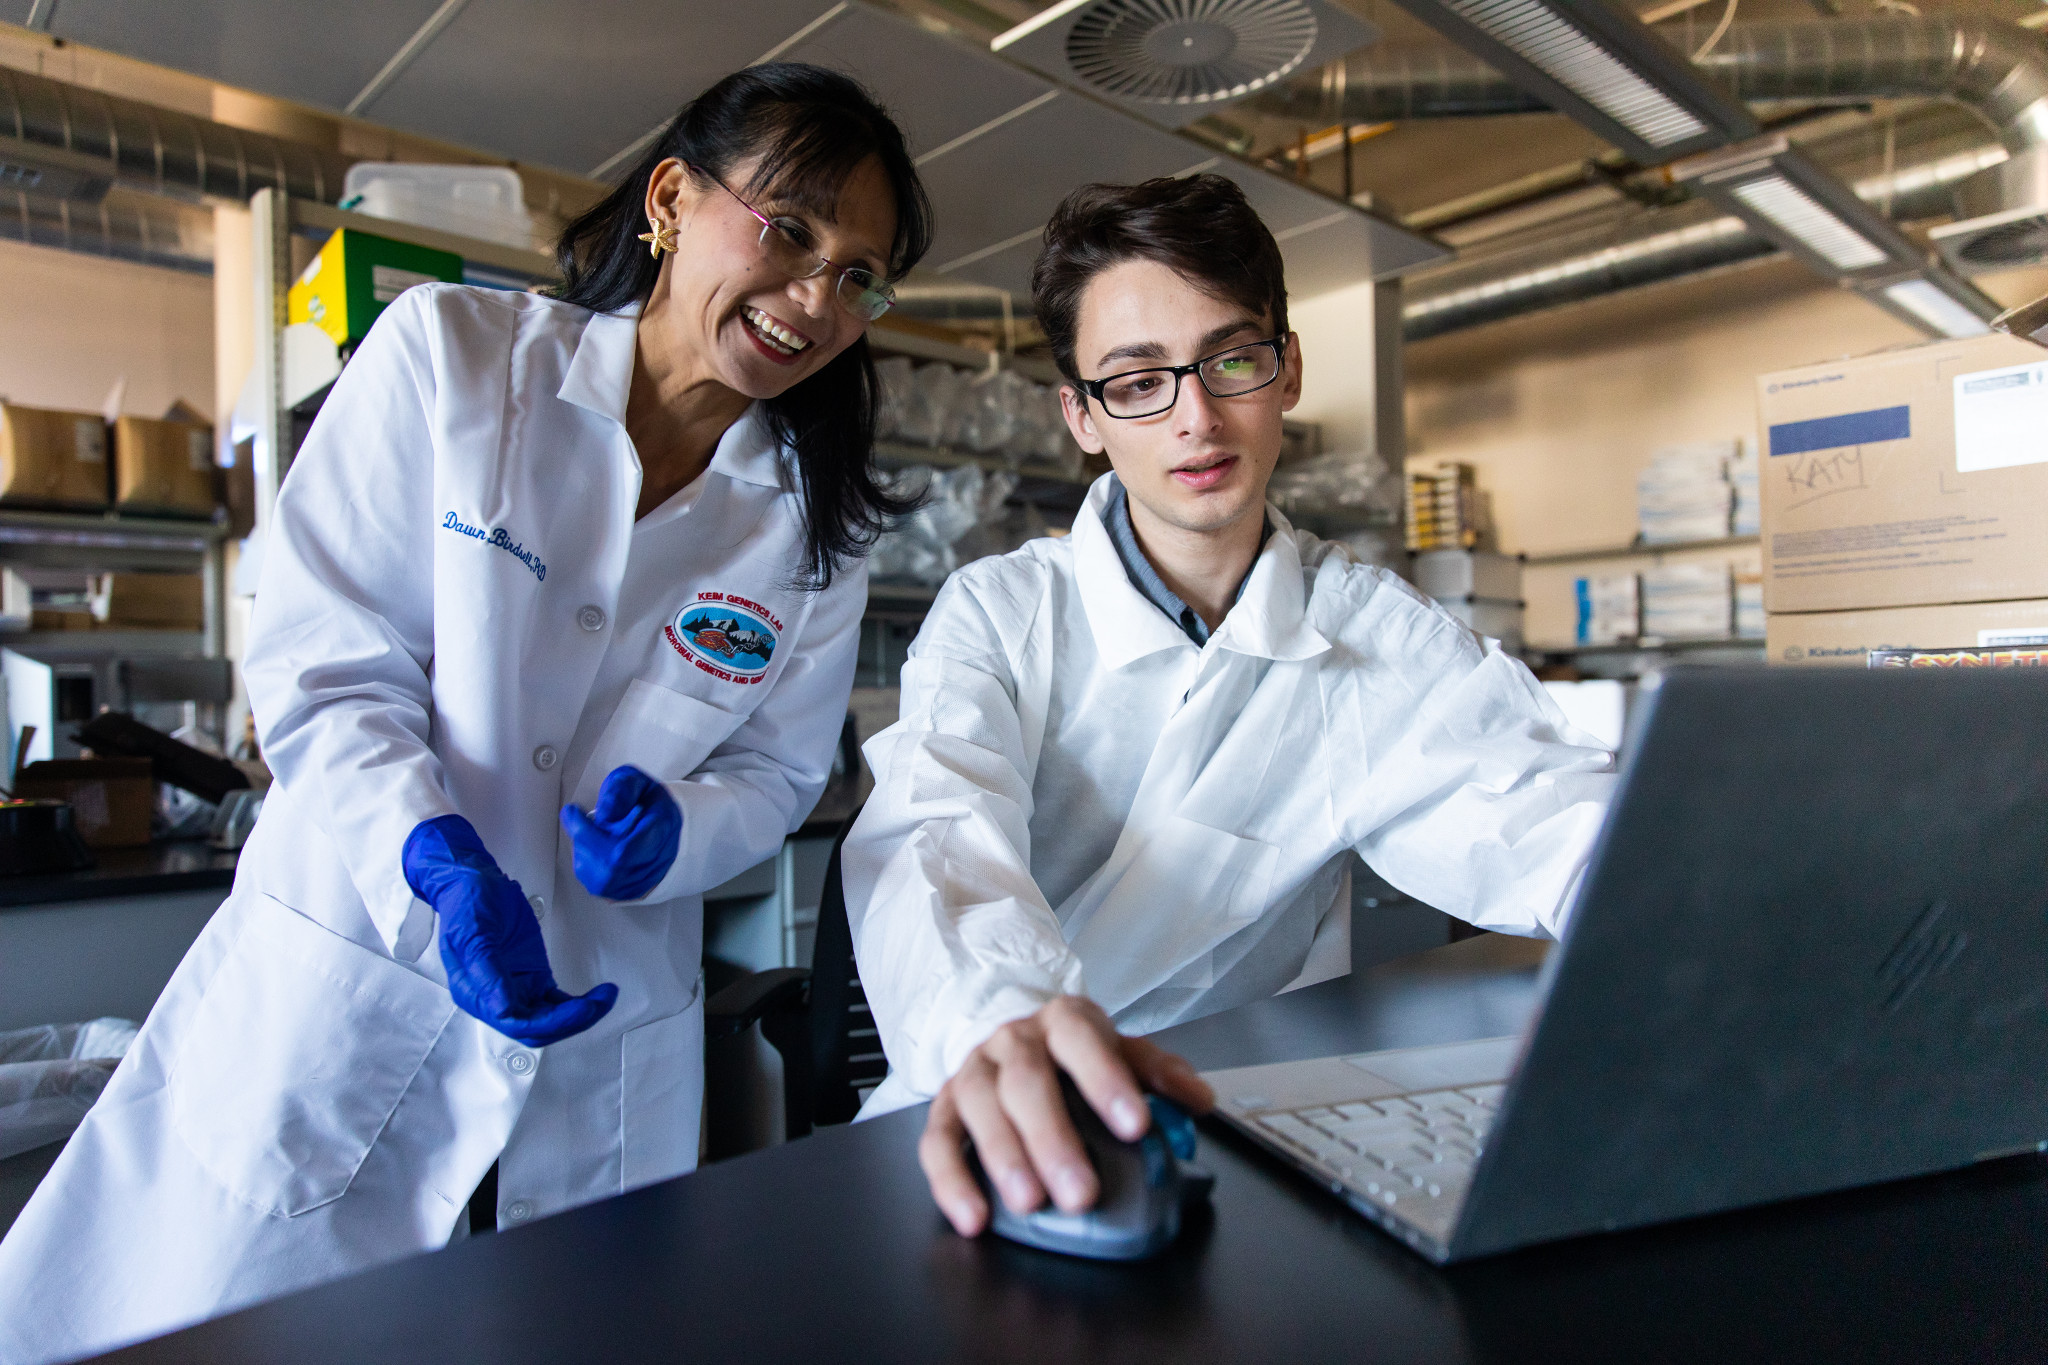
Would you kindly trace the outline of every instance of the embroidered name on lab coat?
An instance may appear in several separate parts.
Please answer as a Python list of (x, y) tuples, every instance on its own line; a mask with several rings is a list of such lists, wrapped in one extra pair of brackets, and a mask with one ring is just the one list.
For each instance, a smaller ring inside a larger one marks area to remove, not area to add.
[(764, 680), (783, 626), (767, 607), (740, 596), (716, 592), (703, 592), (679, 611), (664, 632), (671, 646), (701, 670), (724, 681), (751, 685)]
[(469, 525), (461, 521), (456, 512), (450, 511), (445, 517), (441, 528), (476, 539), (494, 547), (503, 549), (522, 562), (541, 581), (545, 580), (547, 568), (544, 562), (534, 553), (525, 549), (522, 543), (515, 542), (509, 532), (502, 528), (486, 529)]

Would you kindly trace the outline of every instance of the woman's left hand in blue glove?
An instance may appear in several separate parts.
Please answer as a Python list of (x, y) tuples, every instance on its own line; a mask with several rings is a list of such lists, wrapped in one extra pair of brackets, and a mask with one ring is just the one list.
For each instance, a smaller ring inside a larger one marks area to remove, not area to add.
[(677, 856), (684, 815), (662, 784), (635, 766), (619, 766), (606, 777), (590, 814), (571, 804), (561, 809), (561, 821), (572, 842), (574, 871), (580, 883), (592, 894), (615, 900), (634, 900), (646, 895), (665, 877)]

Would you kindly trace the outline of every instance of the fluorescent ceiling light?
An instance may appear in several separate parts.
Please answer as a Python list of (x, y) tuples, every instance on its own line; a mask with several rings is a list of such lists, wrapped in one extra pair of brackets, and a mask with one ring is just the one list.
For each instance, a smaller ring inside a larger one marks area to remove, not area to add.
[(1553, 10), (1533, 0), (1446, 0), (1447, 7), (1547, 74), (1651, 146), (1661, 148), (1688, 142), (1710, 132), (1708, 125), (1650, 83)]
[(1738, 183), (1728, 190), (1737, 200), (1842, 272), (1851, 272), (1886, 263), (1890, 258), (1885, 250), (1845, 222), (1841, 217), (1781, 174)]
[(1924, 279), (1909, 279), (1884, 288), (1882, 294), (1899, 308), (1919, 319), (1932, 329), (1948, 337), (1966, 337), (1987, 334), (1991, 329), (1986, 322), (1934, 284)]

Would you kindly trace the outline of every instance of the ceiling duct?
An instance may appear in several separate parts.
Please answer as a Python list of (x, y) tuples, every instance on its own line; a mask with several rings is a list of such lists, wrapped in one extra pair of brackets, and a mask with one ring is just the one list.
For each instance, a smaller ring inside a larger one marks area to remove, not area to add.
[(212, 222), (208, 215), (138, 195), (104, 192), (96, 202), (81, 202), (0, 187), (0, 238), (194, 273), (211, 275), (213, 268)]
[(52, 80), (32, 73), (0, 68), (0, 188), (77, 203), (96, 203), (115, 184), (174, 200), (245, 204), (257, 188), (277, 188), (297, 197), (334, 202), (347, 163), (337, 154)]
[(1374, 26), (1323, 0), (1066, 0), (993, 40), (990, 49), (1056, 81), (1092, 91), (1153, 122), (1176, 128), (1302, 72), (1330, 62), (1378, 37)]
[[(1772, 255), (1780, 244), (1704, 197), (1669, 210), (1646, 210), (1632, 202), (1579, 215), (1561, 228), (1552, 224), (1479, 254), (1413, 276), (1405, 283), (1404, 338), (1413, 341)], [(1854, 194), (1864, 205), (1881, 205), (1898, 218), (1913, 219), (1946, 212), (1955, 188), (2004, 153), (1970, 116), (1936, 105), (1898, 121), (1892, 167), (1853, 181)], [(1976, 329), (1981, 310), (1959, 303), (1954, 277), (1921, 263), (1913, 276), (1878, 271), (1865, 281), (1862, 292), (1874, 303), (1932, 333)], [(1875, 160), (1872, 130), (1861, 129), (1808, 143), (1807, 154), (1840, 172)]]
[[(1941, 98), (1972, 108), (1992, 124), (2013, 160), (1958, 188), (1954, 207), (1958, 221), (1933, 233), (1937, 248), (1952, 266), (1966, 274), (2048, 262), (2048, 151), (2048, 74), (2048, 50), (2034, 34), (2011, 23), (1973, 18), (1887, 16), (1802, 23), (1738, 23), (1693, 69), (1733, 101), (1863, 102), (1881, 98)], [(1293, 81), (1255, 96), (1254, 106), (1266, 112), (1322, 125), (1404, 118), (1510, 113), (1550, 107), (1486, 63), (1461, 51), (1373, 49), (1325, 68), (1311, 80)], [(1668, 147), (1650, 149), (1650, 164), (1671, 159)]]

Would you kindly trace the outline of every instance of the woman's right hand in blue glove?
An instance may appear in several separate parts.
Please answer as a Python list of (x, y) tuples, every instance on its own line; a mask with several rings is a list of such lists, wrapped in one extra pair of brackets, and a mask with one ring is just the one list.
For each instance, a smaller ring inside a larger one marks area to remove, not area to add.
[(414, 894), (434, 908), (440, 919), (440, 948), (453, 1000), (466, 1012), (512, 1039), (536, 1048), (560, 1041), (590, 1028), (611, 1009), (619, 993), (613, 983), (600, 984), (583, 996), (570, 996), (555, 984), (538, 921), (518, 883), (503, 873), (465, 817), (451, 814), (419, 824), (407, 839), (402, 854), (403, 871)]

